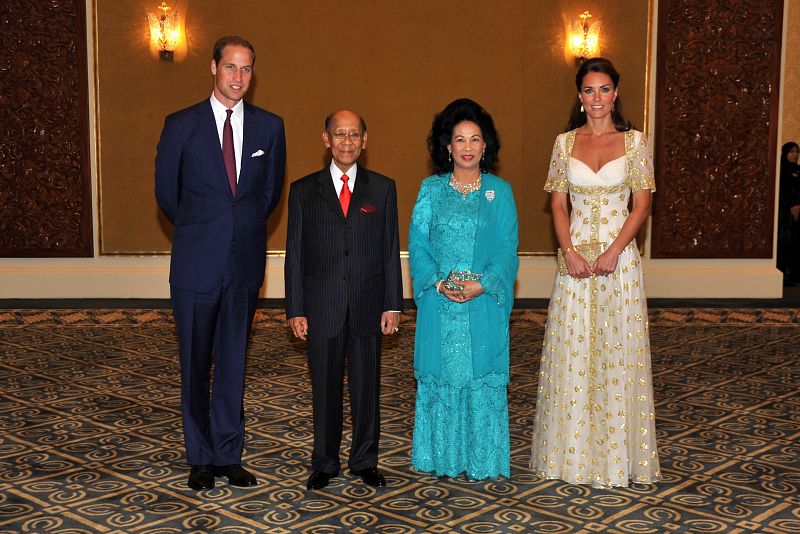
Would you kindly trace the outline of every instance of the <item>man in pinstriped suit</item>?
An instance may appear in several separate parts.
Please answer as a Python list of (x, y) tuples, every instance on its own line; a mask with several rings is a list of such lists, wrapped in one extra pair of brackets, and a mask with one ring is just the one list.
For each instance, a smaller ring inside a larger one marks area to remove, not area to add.
[(352, 445), (348, 464), (350, 471), (371, 486), (386, 486), (385, 478), (377, 468), (379, 435), (380, 353), (381, 335), (396, 333), (403, 303), (395, 183), (392, 179), (358, 166), (357, 161), (367, 142), (365, 120), (350, 110), (340, 110), (326, 118), (322, 141), (333, 157), (330, 165), (293, 183), (290, 190), (287, 247), (285, 264), (286, 308), (289, 326), (295, 336), (307, 341), (308, 359), (312, 380), (314, 443), (312, 455), (312, 471), (306, 487), (314, 490), (324, 488), (340, 471), (339, 451), (342, 433), (342, 397), (345, 356), (348, 361), (348, 377), (353, 425)]

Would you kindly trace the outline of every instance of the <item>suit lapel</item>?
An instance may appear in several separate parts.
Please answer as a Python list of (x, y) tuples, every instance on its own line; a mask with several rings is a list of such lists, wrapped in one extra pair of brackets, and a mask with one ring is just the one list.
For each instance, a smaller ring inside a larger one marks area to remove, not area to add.
[(214, 160), (215, 175), (219, 177), (218, 185), (224, 185), (226, 189), (231, 190), (228, 184), (228, 175), (225, 171), (225, 163), (222, 159), (222, 145), (219, 144), (219, 134), (217, 131), (217, 123), (214, 119), (214, 112), (211, 108), (211, 102), (207, 101), (200, 115), (201, 128), (208, 144), (208, 153), (211, 154), (211, 159)]
[[(258, 149), (256, 132), (257, 132), (256, 117), (245, 101), (244, 108), (243, 133), (241, 160), (237, 193), (240, 189), (249, 185), (248, 174), (251, 162), (251, 155)], [(266, 153), (265, 155), (260, 157), (266, 157)]]
[(329, 205), (334, 212), (344, 221), (344, 215), (342, 211), (341, 205), (337, 196), (332, 177), (329, 167), (325, 167), (318, 175), (318, 191), (320, 195)]
[[(319, 193), (344, 222), (345, 218), (342, 210), (340, 202), (333, 184), (333, 179), (328, 166), (319, 172), (318, 185)], [(351, 198), (348, 211), (348, 217), (352, 215), (359, 205), (361, 201), (369, 192), (369, 172), (366, 168), (359, 166), (356, 177), (354, 189)]]
[(368, 194), (370, 181), (369, 176), (370, 172), (366, 168), (359, 166), (357, 173), (354, 190), (351, 199), (348, 211), (348, 217), (354, 212), (361, 203), (363, 198)]
[(206, 102), (206, 106), (203, 108), (201, 120), (203, 134), (208, 144), (209, 154), (210, 152), (216, 170), (215, 175), (219, 177), (218, 184), (225, 187), (230, 193), (230, 186), (228, 183), (227, 176), (222, 155), (222, 149), (212, 108), (210, 102)]

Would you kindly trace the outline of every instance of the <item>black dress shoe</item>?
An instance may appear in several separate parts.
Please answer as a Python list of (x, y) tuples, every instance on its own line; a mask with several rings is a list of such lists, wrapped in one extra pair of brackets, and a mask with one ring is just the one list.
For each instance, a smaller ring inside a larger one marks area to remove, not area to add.
[(352, 473), (360, 477), (365, 484), (375, 487), (386, 487), (386, 482), (385, 477), (377, 467), (371, 467), (359, 470), (351, 470)]
[(190, 488), (197, 491), (204, 490), (213, 489), (215, 484), (213, 469), (211, 465), (193, 465), (191, 468), (187, 483)]
[(337, 475), (334, 473), (329, 473), (321, 471), (312, 471), (312, 472), (308, 479), (307, 484), (307, 490), (317, 490), (321, 489), (325, 487), (329, 484), (330, 479), (335, 477)]
[(239, 464), (231, 464), (233, 465), (221, 466), (214, 466), (213, 471), (214, 476), (219, 477), (227, 477), (229, 485), (241, 487), (251, 487), (257, 485), (257, 480), (255, 476), (244, 468)]

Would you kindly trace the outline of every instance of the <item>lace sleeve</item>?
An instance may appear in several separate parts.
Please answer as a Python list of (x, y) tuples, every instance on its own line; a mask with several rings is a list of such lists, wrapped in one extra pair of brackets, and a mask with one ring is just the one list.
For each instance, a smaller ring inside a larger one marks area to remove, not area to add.
[(498, 306), (505, 306), (506, 299), (505, 295), (505, 291), (500, 278), (495, 272), (485, 272), (480, 281), (485, 293), (494, 299)]
[(550, 192), (556, 191), (563, 192), (568, 192), (567, 167), (567, 156), (566, 149), (561, 143), (565, 136), (559, 135), (556, 139), (553, 148), (547, 179), (545, 183), (544, 190)]
[(647, 136), (640, 132), (629, 131), (626, 137), (626, 148), (628, 172), (627, 180), (632, 191), (636, 191), (644, 189), (649, 189), (654, 193), (656, 189), (655, 184), (653, 164), (651, 151), (647, 141)]

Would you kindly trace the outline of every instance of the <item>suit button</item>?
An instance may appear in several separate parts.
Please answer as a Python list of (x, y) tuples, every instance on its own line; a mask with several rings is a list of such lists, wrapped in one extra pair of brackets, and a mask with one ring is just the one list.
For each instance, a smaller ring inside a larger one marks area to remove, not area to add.
[(342, 280), (346, 282), (349, 281), (349, 276), (346, 276), (342, 277)]
[(350, 255), (350, 251), (348, 250), (347, 249), (344, 253), (345, 256), (349, 256)]
[(237, 203), (235, 201), (233, 204), (234, 209), (235, 208), (237, 207)]

